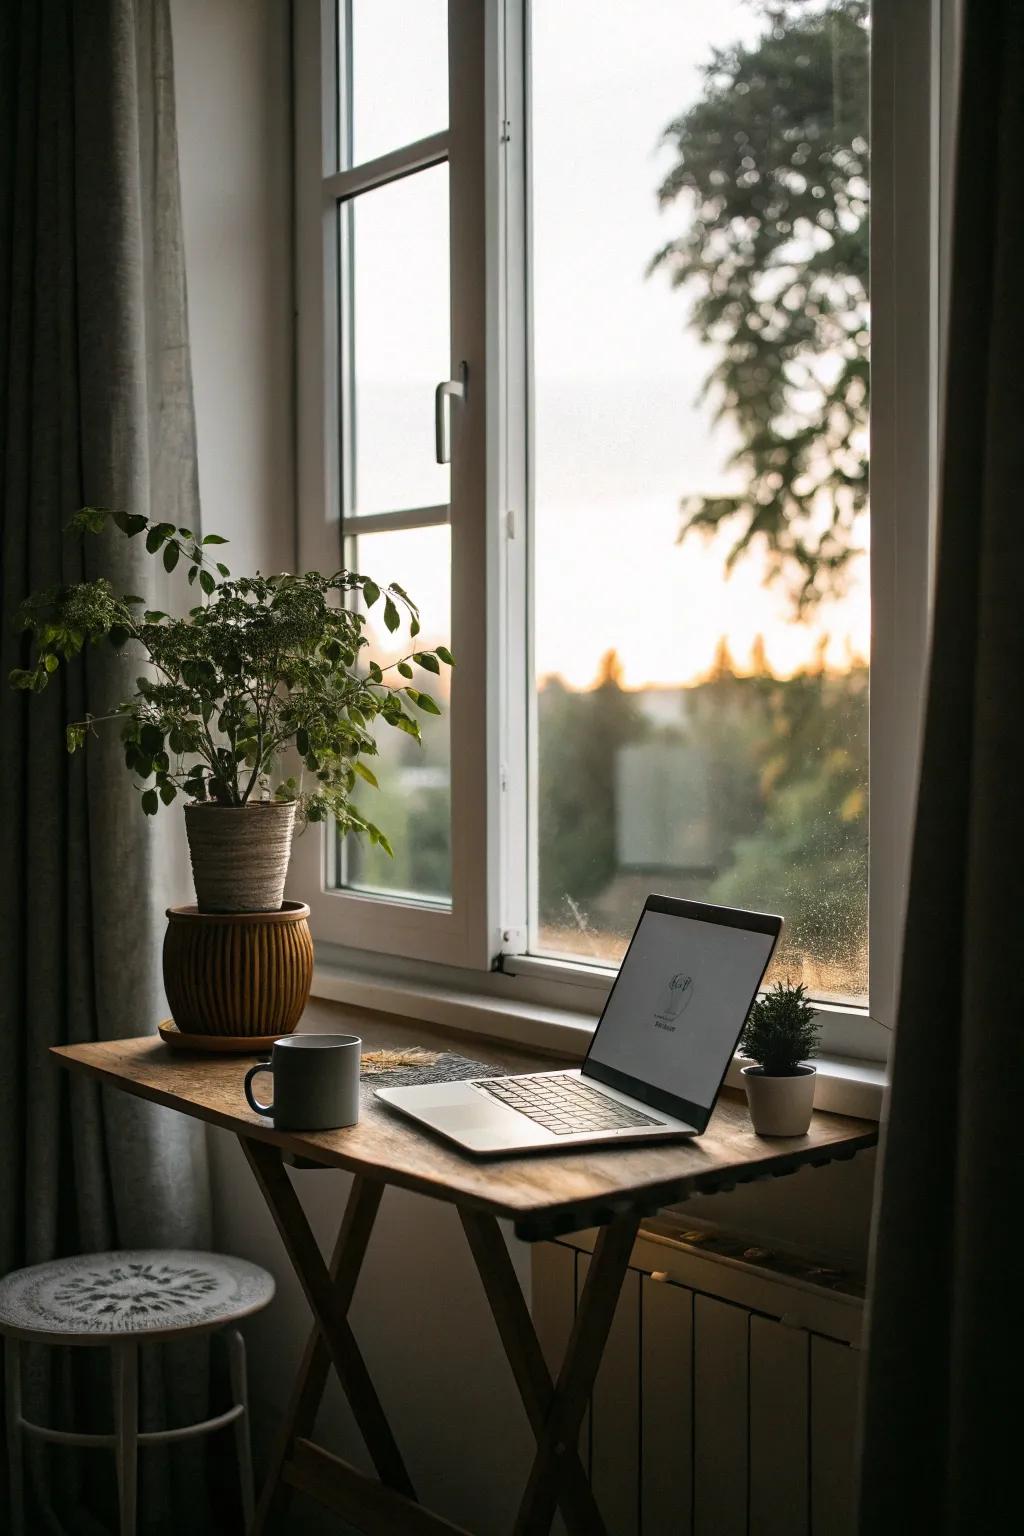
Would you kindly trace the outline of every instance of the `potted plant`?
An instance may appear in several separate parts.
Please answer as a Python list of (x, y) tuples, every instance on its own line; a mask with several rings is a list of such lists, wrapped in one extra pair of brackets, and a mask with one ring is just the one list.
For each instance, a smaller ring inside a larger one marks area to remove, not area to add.
[(794, 986), (781, 982), (753, 1002), (740, 1042), (740, 1052), (755, 1063), (742, 1069), (750, 1114), (755, 1131), (762, 1136), (802, 1136), (808, 1131), (813, 1106), (816, 1071), (806, 1062), (817, 1053), (820, 1024), (816, 1010), (807, 1002), (805, 985)]
[[(340, 832), (362, 834), (390, 854), (388, 838), (351, 800), (357, 781), (378, 785), (369, 762), (378, 752), (373, 730), (379, 721), (419, 739), (417, 711), (437, 716), (440, 706), (415, 681), (416, 671), (436, 675), (454, 660), (446, 647), (418, 650), (419, 610), (404, 589), (348, 571), (235, 577), (210, 551), (228, 541), (133, 514), (84, 508), (71, 520), (70, 529), (92, 535), (112, 524), (130, 539), (144, 536), (147, 550), (171, 573), (180, 565), (202, 600), (181, 616), (150, 609), (139, 596), (115, 593), (106, 578), (41, 591), (23, 602), (19, 619), (33, 640), (30, 666), (11, 672), (11, 685), (39, 693), (62, 663), (77, 657), (87, 643), (135, 648), (144, 664), (131, 695), (102, 716), (89, 715), (67, 726), (67, 749), (74, 753), (104, 721), (119, 723), (126, 769), (134, 777), (143, 813), (153, 815), (182, 795), (198, 908), (190, 917), (245, 916), (262, 913), (283, 922), (292, 915), (281, 905), (294, 825), (333, 818)], [(393, 634), (406, 620), (411, 643), (408, 654), (384, 667), (366, 656), (365, 616), (353, 604), (359, 598), (368, 610), (380, 602), (386, 629)]]

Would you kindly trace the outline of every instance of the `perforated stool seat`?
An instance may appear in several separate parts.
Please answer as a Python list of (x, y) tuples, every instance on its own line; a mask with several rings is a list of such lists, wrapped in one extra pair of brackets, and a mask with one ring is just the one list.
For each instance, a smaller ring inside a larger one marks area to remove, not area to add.
[[(5, 1335), (5, 1371), (13, 1536), (24, 1535), (23, 1451), (25, 1434), (53, 1442), (114, 1449), (117, 1466), (122, 1536), (135, 1536), (138, 1445), (184, 1440), (234, 1424), (246, 1528), (252, 1522), (254, 1504), (244, 1340), (235, 1323), (267, 1306), (274, 1294), (274, 1280), (266, 1270), (244, 1260), (211, 1253), (180, 1250), (138, 1250), (73, 1256), (16, 1271), (0, 1281), (0, 1331)], [(226, 1330), (233, 1403), (225, 1413), (197, 1423), (164, 1430), (138, 1431), (138, 1345)], [(107, 1435), (53, 1429), (24, 1419), (21, 1404), (21, 1347), (24, 1342), (110, 1348), (113, 1356), (114, 1430)]]

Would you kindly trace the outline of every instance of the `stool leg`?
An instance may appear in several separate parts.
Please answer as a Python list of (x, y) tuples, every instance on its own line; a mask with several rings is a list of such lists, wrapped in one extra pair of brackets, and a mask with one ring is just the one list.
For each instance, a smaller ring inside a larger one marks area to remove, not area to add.
[(8, 1452), (11, 1532), (13, 1536), (25, 1536), (24, 1494), (24, 1438), (21, 1425), (22, 1415), (21, 1386), (22, 1352), (20, 1340), (8, 1336), (5, 1340), (5, 1393)]
[(226, 1338), (229, 1360), (230, 1381), (234, 1403), (244, 1410), (234, 1422), (234, 1429), (240, 1481), (244, 1528), (247, 1533), (252, 1529), (255, 1511), (254, 1482), (251, 1448), (245, 1343), (242, 1334), (235, 1328), (227, 1332)]
[(131, 1343), (118, 1343), (113, 1349), (115, 1449), (119, 1496), (120, 1536), (135, 1536), (136, 1530), (138, 1429), (138, 1365), (137, 1346)]

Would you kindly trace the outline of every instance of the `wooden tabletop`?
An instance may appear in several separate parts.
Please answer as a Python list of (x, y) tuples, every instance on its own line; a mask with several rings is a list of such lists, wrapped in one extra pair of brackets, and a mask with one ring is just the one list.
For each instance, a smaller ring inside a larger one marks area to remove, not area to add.
[[(471, 1158), (371, 1097), (364, 1096), (360, 1123), (346, 1129), (303, 1133), (278, 1131), (248, 1109), (241, 1084), (250, 1059), (175, 1053), (154, 1036), (53, 1048), (62, 1066), (86, 1073), (110, 1085), (236, 1133), (276, 1145), (294, 1157), (325, 1167), (352, 1171), (446, 1201), (512, 1219), (517, 1235), (531, 1242), (602, 1224), (630, 1208), (646, 1215), (696, 1193), (720, 1192), (741, 1182), (853, 1156), (876, 1143), (879, 1128), (872, 1122), (815, 1112), (808, 1135), (793, 1139), (761, 1138), (753, 1133), (744, 1098), (725, 1090), (703, 1137), (602, 1150), (595, 1147), (485, 1160)], [(366, 1044), (422, 1042), (436, 1049), (441, 1043), (475, 1058), (519, 1071), (552, 1066), (551, 1060), (463, 1036), (442, 1041), (427, 1026), (375, 1031), (359, 1021)]]

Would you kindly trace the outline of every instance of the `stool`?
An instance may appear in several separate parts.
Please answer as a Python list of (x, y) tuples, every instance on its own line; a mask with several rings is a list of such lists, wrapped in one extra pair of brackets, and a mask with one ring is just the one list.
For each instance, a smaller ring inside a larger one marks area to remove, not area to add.
[[(233, 1323), (264, 1308), (274, 1296), (274, 1280), (265, 1270), (244, 1260), (207, 1253), (171, 1250), (143, 1250), (80, 1255), (16, 1271), (0, 1281), (0, 1330), (5, 1340), (5, 1369), (12, 1536), (24, 1536), (24, 1435), (59, 1444), (113, 1448), (117, 1472), (121, 1536), (134, 1536), (136, 1528), (137, 1454), (139, 1446), (177, 1442), (233, 1425), (246, 1529), (252, 1524), (254, 1503), (244, 1339)], [(225, 1328), (233, 1403), (226, 1412), (204, 1421), (170, 1429), (140, 1432), (138, 1426), (138, 1345), (165, 1341)], [(28, 1342), (112, 1349), (114, 1432), (99, 1434), (57, 1430), (24, 1419), (21, 1407), (22, 1346)]]

